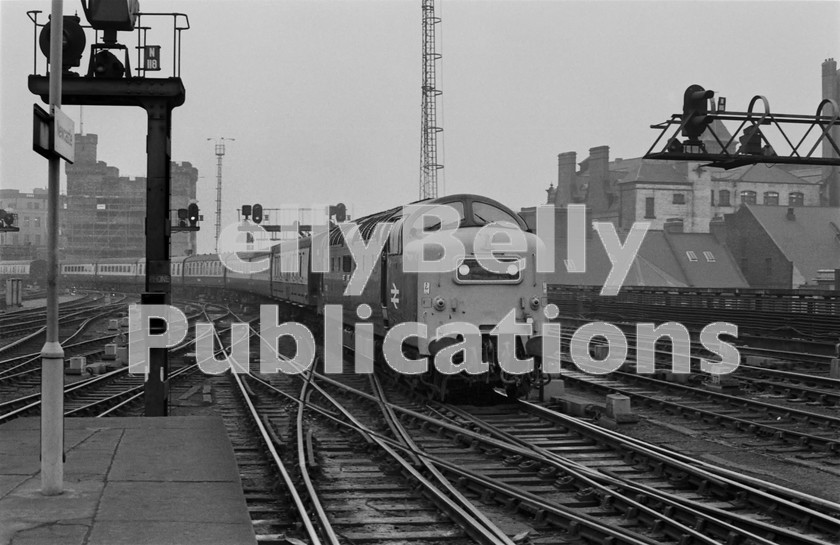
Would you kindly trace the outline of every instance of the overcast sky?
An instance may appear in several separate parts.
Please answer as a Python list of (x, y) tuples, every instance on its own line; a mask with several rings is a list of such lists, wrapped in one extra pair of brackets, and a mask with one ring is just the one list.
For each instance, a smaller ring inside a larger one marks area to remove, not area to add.
[[(467, 192), (489, 195), (516, 209), (545, 202), (546, 187), (556, 180), (556, 154), (576, 150), (581, 161), (592, 146), (609, 145), (611, 158), (643, 156), (658, 134), (648, 126), (681, 111), (683, 90), (694, 82), (727, 97), (729, 110), (745, 110), (752, 95), (764, 94), (775, 112), (813, 114), (821, 97), (821, 63), (828, 57), (840, 58), (840, 2), (599, 2), (438, 0), (439, 72), (439, 123), (445, 128), (439, 141), (440, 194)], [(421, 0), (358, 1), (140, 0), (141, 12), (185, 12), (193, 28), (183, 33), (182, 73), (187, 99), (173, 114), (172, 159), (190, 162), (200, 170), (198, 195), (207, 224), (200, 235), (200, 252), (210, 252), (215, 208), (216, 160), (212, 138), (231, 137), (224, 160), (224, 222), (233, 220), (240, 204), (260, 202), (266, 208), (290, 205), (345, 202), (355, 217), (417, 199), (420, 167)], [(32, 70), (32, 26), (24, 13), (29, 9), (51, 10), (48, 0), (0, 0), (0, 187), (26, 190), (46, 186), (47, 162), (31, 150), (31, 103), (41, 101), (27, 91), (26, 78)], [(84, 132), (99, 134), (99, 158), (129, 177), (145, 176), (145, 113), (139, 108), (85, 107)], [(171, 73), (170, 22), (158, 19), (148, 42), (163, 44), (163, 77)], [(65, 15), (82, 10), (79, 2), (64, 0)], [(67, 106), (65, 110), (79, 126), (79, 107)]]

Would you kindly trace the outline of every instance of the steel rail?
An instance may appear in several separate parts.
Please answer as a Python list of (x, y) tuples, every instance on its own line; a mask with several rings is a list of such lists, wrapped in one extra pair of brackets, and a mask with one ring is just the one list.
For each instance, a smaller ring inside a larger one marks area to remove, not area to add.
[[(456, 502), (449, 498), (415, 468), (402, 456), (395, 451), (394, 447), (361, 423), (340, 403), (316, 383), (312, 382), (313, 387), (348, 420), (352, 423), (355, 430), (363, 436), (367, 436), (389, 455), (395, 461), (418, 483), (423, 486), (424, 490), (432, 496), (432, 501), (463, 528), (468, 534), (482, 544), (506, 545), (510, 542), (506, 540), (500, 540), (496, 535), (468, 513)], [(318, 375), (311, 371), (308, 375)]]
[[(587, 435), (598, 437), (609, 441), (613, 448), (629, 450), (660, 463), (669, 465), (679, 471), (688, 472), (707, 484), (725, 490), (737, 487), (765, 503), (753, 502), (758, 509), (777, 501), (784, 508), (798, 515), (787, 517), (797, 522), (803, 516), (817, 520), (826, 533), (840, 536), (840, 519), (826, 513), (833, 513), (840, 517), (840, 504), (814, 497), (771, 483), (752, 478), (711, 465), (612, 431), (589, 424), (582, 420), (567, 416), (538, 405), (520, 400), (521, 405), (545, 415), (548, 419), (562, 422), (565, 426), (580, 430)], [(391, 404), (393, 409), (416, 419), (446, 428), (471, 439), (486, 440), (486, 436), (438, 420), (400, 406)], [(319, 375), (319, 379), (335, 384), (358, 395), (375, 400), (370, 394), (359, 391), (323, 375)], [(821, 512), (800, 503), (815, 504), (826, 512)], [(494, 446), (501, 449), (511, 445), (506, 443), (498, 442)], [(518, 453), (527, 456), (533, 451), (521, 449)]]
[[(602, 391), (618, 392), (646, 403), (674, 408), (681, 413), (689, 413), (714, 421), (727, 421), (733, 423), (737, 429), (747, 428), (756, 431), (764, 431), (781, 440), (795, 438), (800, 445), (812, 447), (818, 444), (834, 454), (840, 454), (840, 437), (828, 438), (797, 431), (789, 430), (784, 428), (683, 405), (678, 402), (657, 398), (619, 387), (606, 385), (587, 378), (591, 375), (563, 369), (560, 374), (562, 378), (576, 381)], [(728, 395), (637, 375), (616, 371), (610, 374), (644, 384), (651, 384), (660, 388), (674, 389), (709, 399), (715, 399), (730, 405), (753, 409), (764, 414), (774, 414), (780, 417), (792, 417), (805, 422), (818, 422), (836, 432), (840, 431), (840, 418), (832, 417)], [(602, 378), (607, 376), (597, 375)]]
[[(609, 498), (612, 503), (621, 502), (624, 514), (633, 513), (635, 518), (643, 518), (651, 529), (662, 522), (663, 517), (671, 519), (671, 524), (676, 531), (671, 533), (681, 536), (691, 536), (696, 542), (717, 543), (709, 538), (704, 533), (685, 525), (682, 521), (675, 518), (674, 513), (664, 514), (646, 505), (635, 498), (618, 492), (609, 486), (622, 486), (633, 489), (634, 495), (641, 493), (648, 497), (655, 497), (666, 504), (670, 504), (671, 510), (680, 509), (683, 521), (694, 522), (705, 517), (708, 527), (704, 531), (715, 530), (717, 535), (725, 539), (729, 538), (734, 534), (740, 534), (753, 539), (756, 544), (774, 545), (772, 541), (767, 540), (719, 519), (709, 518), (708, 513), (701, 513), (693, 506), (688, 506), (679, 498), (666, 497), (657, 491), (645, 490), (641, 487), (633, 487), (634, 483), (629, 483), (622, 479), (601, 474), (549, 452), (532, 446), (500, 431), (496, 439), (506, 444), (507, 451), (511, 445), (534, 452), (539, 456), (528, 456), (534, 461), (559, 469), (589, 487), (599, 490), (602, 497)], [(490, 448), (500, 448), (501, 442), (490, 443)], [(809, 540), (800, 543), (816, 544), (820, 542)], [(447, 405), (446, 409), (455, 412), (459, 410)], [(414, 450), (418, 450), (412, 442), (409, 446)], [(521, 456), (522, 450), (512, 450)], [(390, 406), (387, 402), (379, 404)], [(641, 513), (647, 516), (640, 517)], [(459, 425), (453, 424), (458, 429)]]
[(414, 453), (421, 451), (396, 415), (392, 407), (387, 401), (384, 390), (377, 376), (372, 373), (369, 377), (372, 389), (375, 393), (379, 407), (383, 414), (396, 439), (408, 448), (408, 455), (415, 465), (422, 463), (425, 468), (450, 497), (455, 501), (476, 520), (491, 532), (501, 541), (509, 545), (515, 545), (508, 536), (470, 501), (458, 491), (432, 463), (424, 457), (419, 457)]
[[(596, 517), (577, 513), (567, 508), (549, 503), (532, 494), (526, 493), (507, 485), (501, 485), (476, 474), (465, 470), (443, 459), (420, 450), (412, 452), (417, 456), (428, 459), (438, 466), (452, 472), (460, 479), (467, 479), (479, 483), (486, 488), (508, 496), (518, 501), (525, 501), (533, 513), (541, 513), (545, 517), (551, 516), (558, 520), (558, 525), (567, 528), (571, 534), (585, 533), (595, 543), (607, 543), (633, 545), (656, 545), (660, 542), (601, 523)], [(350, 415), (349, 422), (320, 407), (312, 407), (321, 415), (340, 425), (357, 432), (383, 446), (387, 451), (388, 447), (406, 452), (411, 452), (407, 446), (367, 428)], [(297, 401), (295, 397), (278, 389), (262, 379), (250, 377), (265, 387), (293, 401)], [(374, 401), (373, 396), (345, 385), (348, 391)], [(400, 410), (398, 406), (388, 403), (393, 409)], [(432, 492), (441, 493), (437, 488), (431, 487)], [(426, 480), (421, 476), (419, 482)], [(430, 421), (435, 420), (427, 417)]]
[(230, 373), (237, 387), (240, 395), (245, 404), (252, 423), (257, 429), (261, 439), (281, 476), (298, 511), (312, 545), (318, 545), (322, 543), (319, 535), (308, 515), (306, 507), (296, 488), (293, 480), (286, 468), (255, 406), (251, 399), (243, 382), (238, 374)]
[[(784, 509), (797, 514), (786, 517), (796, 522), (801, 522), (804, 516), (820, 522), (821, 531), (840, 537), (840, 504), (819, 498), (709, 464), (667, 449), (588, 423), (583, 420), (568, 416), (531, 402), (519, 400), (517, 403), (533, 414), (538, 414), (549, 420), (559, 422), (566, 426), (586, 431), (590, 436), (594, 435), (609, 440), (613, 445), (622, 446), (657, 461), (668, 464), (682, 471), (690, 472), (700, 478), (724, 488), (739, 488), (752, 495), (757, 500), (764, 500), (764, 504), (753, 502), (758, 507), (763, 507), (767, 504), (779, 503)], [(826, 512), (822, 512), (802, 503), (815, 504)]]
[[(0, 403), (0, 424), (10, 420), (24, 413), (37, 407), (41, 404), (41, 392), (36, 393)], [(122, 374), (128, 374), (129, 367), (122, 367), (88, 379), (65, 385), (64, 390), (64, 395), (72, 394), (78, 390), (115, 378)], [(183, 341), (183, 342), (171, 348), (170, 351), (177, 352), (183, 350), (195, 343), (195, 339)], [(23, 402), (26, 405), (7, 411), (9, 412), (1, 412), (6, 408), (15, 406)]]
[[(702, 521), (704, 534), (713, 532), (718, 538), (728, 539), (735, 535), (741, 535), (750, 539), (757, 544), (776, 545), (774, 541), (762, 537), (757, 532), (768, 534), (782, 535), (788, 540), (784, 543), (827, 544), (775, 526), (713, 507), (644, 485), (603, 470), (596, 470), (532, 444), (498, 428), (459, 408), (447, 405), (443, 410), (454, 414), (479, 428), (492, 437), (531, 450), (540, 456), (530, 458), (535, 461), (560, 470), (591, 486), (599, 486), (605, 497), (613, 497), (615, 491), (606, 487), (613, 487), (624, 490), (624, 497), (631, 493), (640, 497), (649, 497), (661, 502), (660, 509), (679, 509), (681, 513), (669, 513), (670, 519), (678, 515), (685, 524)], [(651, 509), (658, 517), (665, 514)], [(435, 409), (442, 419), (448, 418)], [(637, 505), (630, 508), (638, 512)], [(749, 531), (744, 526), (750, 527)]]
[(310, 503), (314, 508), (322, 530), (330, 544), (339, 545), (338, 537), (320, 501), (318, 493), (309, 474), (305, 449), (304, 426), (304, 410), (309, 403), (311, 376), (302, 381), (300, 396), (296, 418), (296, 429), (298, 466), (300, 475), (304, 482)]

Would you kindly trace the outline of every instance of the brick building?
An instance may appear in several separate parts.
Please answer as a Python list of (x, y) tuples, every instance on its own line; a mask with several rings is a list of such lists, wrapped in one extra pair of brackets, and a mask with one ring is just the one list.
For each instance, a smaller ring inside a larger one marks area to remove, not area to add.
[(635, 221), (649, 221), (653, 230), (662, 230), (668, 220), (682, 219), (684, 232), (708, 234), (710, 221), (736, 211), (741, 204), (777, 206), (819, 206), (824, 203), (822, 196), (825, 191), (826, 180), (814, 173), (814, 169), (786, 168), (761, 164), (745, 166), (729, 170), (705, 167), (695, 162), (647, 160), (640, 158), (610, 160), (608, 146), (591, 147), (589, 156), (577, 165), (575, 151), (558, 155), (558, 185), (549, 187), (547, 203), (562, 207), (571, 203), (584, 203), (592, 210), (592, 220), (613, 222), (620, 230), (627, 230)]
[[(64, 255), (71, 259), (88, 259), (122, 257), (141, 257), (145, 255), (145, 219), (146, 181), (144, 177), (130, 178), (120, 176), (118, 168), (97, 160), (98, 137), (94, 134), (76, 134), (75, 164), (66, 164), (67, 186), (67, 205), (63, 221), (67, 240)], [(186, 208), (189, 202), (195, 201), (198, 172), (190, 163), (171, 163), (171, 209)], [(171, 240), (171, 256), (178, 256), (195, 251), (196, 243), (196, 233), (173, 233)], [(177, 221), (173, 215), (172, 222)]]

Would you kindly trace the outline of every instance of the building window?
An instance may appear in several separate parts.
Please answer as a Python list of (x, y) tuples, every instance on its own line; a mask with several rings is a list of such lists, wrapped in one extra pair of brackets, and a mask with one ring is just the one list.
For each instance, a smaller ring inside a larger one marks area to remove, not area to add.
[(730, 201), (730, 190), (719, 190), (719, 206), (731, 206)]
[(715, 257), (711, 251), (704, 251), (703, 253), (705, 258), (707, 262), (712, 263), (716, 262), (716, 258)]
[(693, 262), (697, 262), (698, 258), (695, 252), (693, 251), (686, 251), (686, 254), (689, 261)]
[(741, 200), (742, 204), (756, 204), (757, 200), (757, 196), (755, 191), (742, 191), (740, 195), (741, 195)]
[(801, 192), (790, 192), (789, 195), (789, 206), (804, 206), (804, 194)]
[(775, 206), (779, 205), (779, 193), (770, 191), (764, 193), (764, 205), (768, 205)]
[(685, 204), (685, 194), (681, 193), (674, 193), (673, 195), (673, 199), (672, 203), (675, 204)]
[(711, 190), (711, 204), (714, 208), (715, 204), (715, 194), (714, 190)]
[(647, 197), (645, 200), (645, 219), (651, 219), (656, 217), (654, 212), (655, 208), (655, 204), (654, 197)]

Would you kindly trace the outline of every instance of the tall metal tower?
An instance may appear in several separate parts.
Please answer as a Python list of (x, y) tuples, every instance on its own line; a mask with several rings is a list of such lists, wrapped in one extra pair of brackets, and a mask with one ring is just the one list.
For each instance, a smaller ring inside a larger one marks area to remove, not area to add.
[[(222, 137), (216, 140), (215, 149), (215, 153), (217, 157), (217, 178), (216, 201), (215, 243), (215, 249), (218, 249), (218, 245), (221, 228), (222, 204), (222, 173), (223, 157), (225, 154), (225, 141), (235, 141), (235, 138), (228, 138)], [(215, 140), (212, 138), (207, 138), (208, 141)]]
[(436, 50), (435, 26), (442, 20), (435, 16), (434, 9), (435, 0), (422, 0), (422, 69), (423, 75), (422, 88), (421, 165), (419, 195), (419, 199), (436, 198), (438, 194), (437, 171), (444, 167), (437, 161), (437, 136), (443, 129), (437, 126), (436, 111), (437, 97), (443, 93), (436, 88), (436, 65), (441, 56)]

